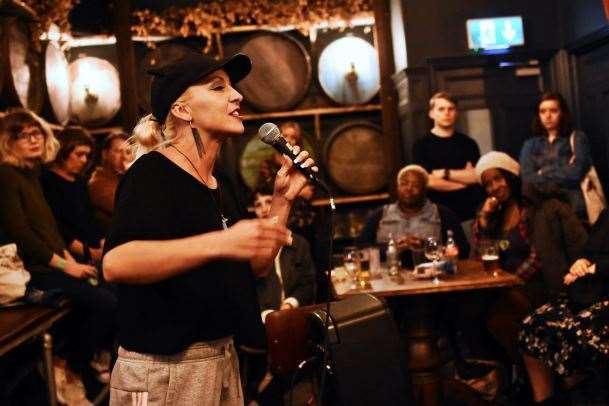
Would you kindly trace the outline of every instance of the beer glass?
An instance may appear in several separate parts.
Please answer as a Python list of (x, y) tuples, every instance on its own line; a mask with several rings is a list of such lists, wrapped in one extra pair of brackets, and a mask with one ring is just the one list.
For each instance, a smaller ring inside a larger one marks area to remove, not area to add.
[(490, 273), (494, 276), (498, 276), (498, 271), (500, 268), (499, 255), (499, 251), (498, 246), (496, 241), (492, 240), (483, 240), (480, 244), (480, 253), (484, 268), (485, 272)]
[(371, 287), (370, 278), (370, 253), (368, 248), (358, 250), (359, 261), (360, 263), (359, 272), (356, 272), (356, 277), (358, 285), (362, 289)]

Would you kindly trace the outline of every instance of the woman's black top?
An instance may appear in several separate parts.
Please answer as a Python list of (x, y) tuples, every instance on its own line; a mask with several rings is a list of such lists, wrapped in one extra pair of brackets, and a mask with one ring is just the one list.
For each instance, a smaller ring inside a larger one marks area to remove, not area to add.
[[(119, 343), (126, 349), (143, 353), (173, 354), (183, 350), (192, 343), (217, 339), (233, 335), (239, 343), (255, 346), (264, 346), (265, 337), (255, 292), (254, 277), (248, 262), (217, 260), (157, 283), (147, 284), (118, 284), (119, 298)], [(159, 152), (151, 152), (138, 159), (128, 171), (119, 185), (113, 224), (105, 245), (106, 252), (119, 245), (135, 240), (168, 240), (181, 238), (222, 229), (218, 204), (231, 225), (243, 216), (229, 182), (218, 176), (219, 190), (210, 190)]]
[(78, 178), (74, 181), (70, 181), (49, 170), (43, 170), (41, 177), (41, 182), (44, 192), (45, 197), (52, 210), (65, 243), (69, 246), (74, 240), (78, 240), (91, 247), (99, 247), (99, 243), (103, 236), (101, 231), (95, 219), (94, 211), (88, 193), (86, 182), (83, 178)]
[[(572, 310), (579, 310), (599, 301), (609, 299), (609, 209), (604, 209), (599, 216), (596, 222), (592, 227), (586, 247), (581, 257), (588, 259), (591, 263), (596, 264), (596, 270), (595, 274), (589, 274), (579, 278), (567, 288), (568, 293)], [(604, 313), (605, 320), (609, 323), (609, 313)]]

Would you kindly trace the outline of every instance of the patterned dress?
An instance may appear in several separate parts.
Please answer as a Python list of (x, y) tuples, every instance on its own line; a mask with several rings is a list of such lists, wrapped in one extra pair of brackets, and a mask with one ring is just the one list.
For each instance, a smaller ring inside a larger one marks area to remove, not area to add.
[(592, 287), (599, 292), (591, 297), (588, 304), (581, 305), (571, 289), (568, 295), (564, 292), (555, 300), (540, 307), (524, 319), (519, 337), (519, 347), (527, 354), (543, 362), (561, 376), (567, 376), (575, 373), (606, 366), (609, 361), (609, 214), (607, 210), (602, 212), (592, 230), (583, 256), (596, 265), (596, 274), (580, 278), (575, 284)]
[(609, 361), (609, 325), (604, 321), (609, 310), (609, 299), (600, 301), (585, 309), (574, 313), (569, 306), (569, 298), (565, 295), (561, 295), (556, 301), (545, 304), (524, 319), (519, 338), (520, 347), (529, 355), (542, 361), (560, 375), (566, 376), (592, 368), (603, 366)]

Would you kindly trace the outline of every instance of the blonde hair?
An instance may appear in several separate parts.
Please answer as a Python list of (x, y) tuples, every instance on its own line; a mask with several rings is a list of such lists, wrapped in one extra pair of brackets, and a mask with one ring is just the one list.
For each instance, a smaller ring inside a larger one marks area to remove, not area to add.
[(41, 131), (44, 136), (44, 150), (40, 160), (43, 164), (54, 160), (59, 149), (60, 145), (48, 123), (36, 114), (26, 109), (20, 108), (16, 108), (7, 111), (0, 121), (0, 162), (13, 166), (22, 168), (27, 166), (27, 161), (15, 154), (13, 149), (14, 137), (18, 135), (25, 127), (32, 126), (37, 126)]
[(428, 185), (429, 179), (429, 175), (425, 168), (419, 165), (413, 164), (411, 164), (401, 168), (396, 177), (397, 182), (399, 183), (402, 176), (403, 176), (408, 172), (414, 172), (420, 175), (426, 188)]
[(456, 98), (451, 94), (447, 92), (441, 91), (436, 93), (430, 98), (429, 103), (429, 110), (432, 110), (435, 106), (436, 100), (441, 99), (447, 100), (451, 103), (456, 107), (458, 107), (458, 103)]
[[(156, 150), (172, 142), (177, 136), (177, 122), (178, 118), (173, 115), (170, 110), (164, 122), (160, 123), (152, 114), (148, 114), (140, 119), (134, 128), (132, 136), (127, 141), (133, 151), (134, 157), (134, 161), (148, 152)], [(172, 105), (178, 102), (184, 102), (190, 95), (188, 88)]]

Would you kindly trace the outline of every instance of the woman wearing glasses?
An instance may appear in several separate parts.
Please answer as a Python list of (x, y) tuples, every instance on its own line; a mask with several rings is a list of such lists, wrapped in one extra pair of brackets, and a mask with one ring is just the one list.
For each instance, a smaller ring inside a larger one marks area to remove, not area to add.
[(67, 250), (52, 212), (45, 199), (39, 179), (41, 165), (54, 160), (58, 147), (58, 143), (48, 125), (41, 119), (29, 111), (20, 109), (8, 112), (1, 121), (0, 130), (0, 189), (3, 193), (0, 203), (0, 227), (9, 240), (17, 244), (19, 253), (31, 275), (30, 286), (44, 290), (58, 290), (70, 299), (72, 307), (66, 349), (67, 369), (62, 361), (56, 363), (56, 373), (59, 400), (69, 404), (89, 404), (85, 396), (85, 391), (79, 376), (85, 373), (93, 373), (88, 365), (95, 351), (102, 342), (106, 342), (112, 330), (117, 302), (115, 296), (104, 288), (91, 286), (90, 280), (98, 275), (93, 266), (77, 262)]

